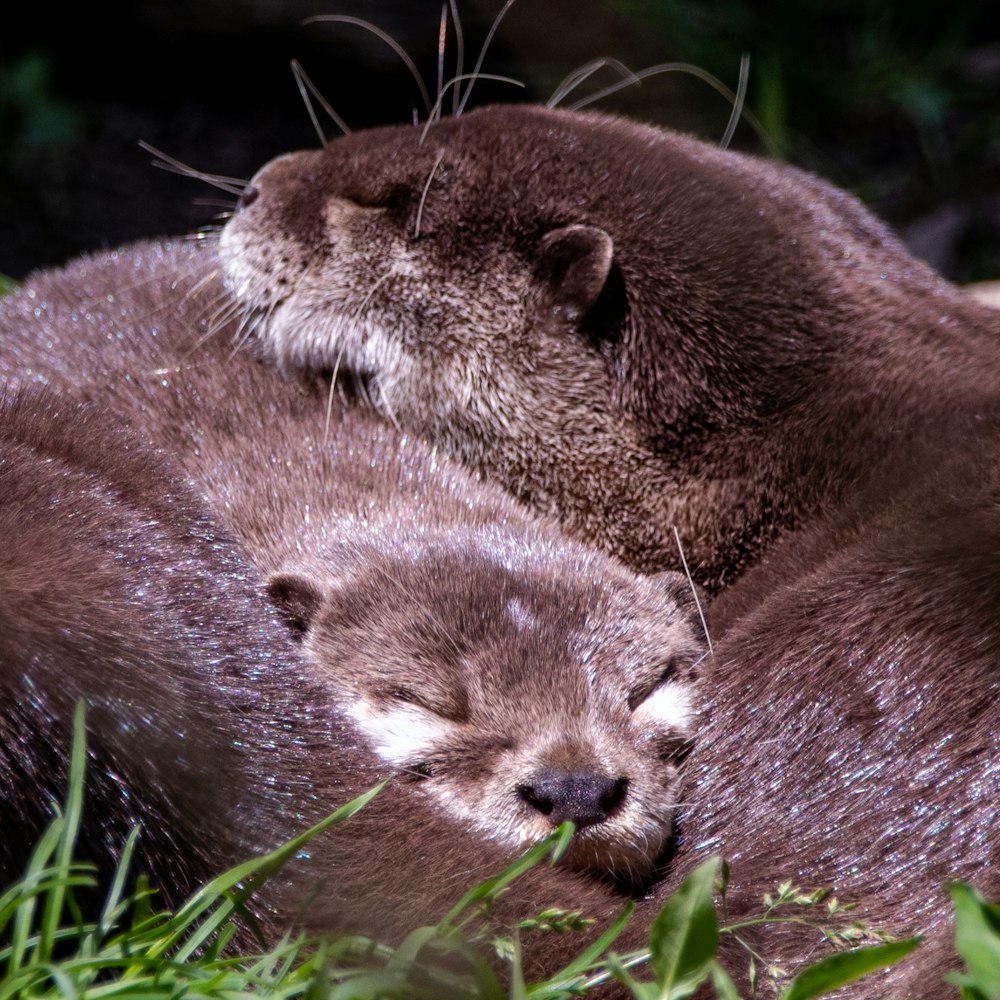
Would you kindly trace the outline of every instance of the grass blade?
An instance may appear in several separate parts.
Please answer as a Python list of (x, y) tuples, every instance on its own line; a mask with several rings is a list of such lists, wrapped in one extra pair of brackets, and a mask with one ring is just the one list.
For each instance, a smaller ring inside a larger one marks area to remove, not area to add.
[(713, 901), (713, 890), (720, 859), (712, 857), (693, 871), (669, 898), (653, 922), (650, 938), (651, 962), (663, 997), (677, 998), (690, 995), (707, 977), (717, 950), (718, 930)]
[(871, 972), (887, 968), (913, 951), (922, 941), (916, 937), (901, 941), (850, 950), (833, 954), (806, 968), (796, 976), (788, 988), (781, 996), (781, 1000), (808, 1000), (834, 990)]

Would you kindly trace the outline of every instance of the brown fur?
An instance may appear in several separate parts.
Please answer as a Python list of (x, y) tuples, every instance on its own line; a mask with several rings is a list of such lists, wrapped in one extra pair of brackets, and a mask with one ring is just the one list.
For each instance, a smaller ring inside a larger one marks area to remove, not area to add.
[[(330, 887), (310, 906), (311, 924), (395, 932), (434, 917), (467, 883), (568, 817), (584, 825), (566, 856), (567, 865), (631, 885), (647, 881), (672, 832), (677, 762), (697, 718), (694, 687), (704, 643), (688, 581), (674, 572), (645, 580), (530, 517), (499, 490), (476, 485), (467, 474), (363, 412), (335, 407), (328, 446), (316, 398), (274, 376), (245, 355), (230, 356), (231, 329), (211, 331), (206, 319), (220, 303), (212, 254), (191, 245), (135, 248), (38, 276), (0, 307), (0, 369), (11, 384), (42, 384), (79, 395), (162, 451), (138, 459), (153, 480), (175, 460), (188, 472), (271, 589), (303, 640), (286, 654), (306, 653), (308, 684), (289, 668), (252, 669), (253, 643), (248, 641), (247, 668), (267, 696), (250, 692), (238, 728), (244, 741), (271, 738), (269, 715), (295, 710), (307, 720), (307, 750), (282, 739), (267, 757), (273, 770), (257, 774), (247, 759), (217, 793), (239, 799), (247, 785), (259, 799), (246, 810), (267, 836), (290, 835), (322, 806), (294, 810), (267, 797), (267, 779), (274, 773), (328, 804), (389, 772), (398, 782), (327, 848), (317, 846), (314, 875), (329, 876)], [(608, 914), (619, 896), (540, 872), (504, 909), (523, 914), (543, 890)], [(160, 677), (194, 683), (224, 735), (235, 724), (212, 691), (212, 665), (182, 655), (177, 663), (150, 651)], [(185, 551), (181, 547), (149, 565), (161, 588), (186, 607)], [(406, 723), (411, 756), (374, 758), (365, 748), (396, 719)], [(674, 728), (649, 710), (670, 688), (683, 695)], [(135, 643), (147, 608), (116, 618), (116, 634)], [(592, 817), (593, 780), (614, 786), (607, 816)], [(546, 817), (543, 783), (571, 776)], [(45, 641), (47, 617), (35, 614), (27, 631), (30, 642)], [(180, 780), (203, 776), (209, 766), (198, 758)], [(172, 763), (171, 746), (138, 759)], [(81, 692), (89, 693), (92, 651), (85, 656)], [(15, 506), (16, 522), (31, 518), (31, 498)], [(101, 542), (114, 556), (126, 543), (116, 534)], [(129, 536), (129, 552), (141, 553), (146, 534)], [(72, 613), (86, 623), (91, 612), (66, 598)], [(168, 521), (168, 526), (185, 538), (187, 520)], [(102, 675), (111, 692), (120, 684), (115, 671)], [(379, 858), (369, 868), (356, 862), (367, 851)], [(97, 436), (82, 449), (85, 457), (102, 447)], [(60, 534), (41, 531), (50, 549)]]
[[(933, 942), (890, 979), (860, 989), (860, 995), (943, 996), (940, 975), (949, 962), (945, 876), (968, 878), (994, 894), (1000, 720), (996, 709), (1000, 525), (995, 518), (1000, 318), (916, 262), (854, 199), (797, 170), (716, 149), (682, 136), (609, 117), (521, 107), (495, 108), (421, 129), (395, 128), (357, 134), (265, 166), (221, 240), (229, 284), (255, 317), (260, 351), (284, 371), (347, 371), (365, 380), (381, 409), (545, 510), (555, 510), (568, 528), (647, 570), (676, 565), (675, 525), (698, 580), (718, 593), (712, 723), (690, 759), (689, 810), (676, 879), (707, 849), (733, 858), (734, 912), (782, 879), (828, 884), (861, 901), (866, 918), (898, 931), (925, 929)], [(782, 946), (790, 960), (813, 952), (814, 938), (792, 928)], [(419, 239), (413, 221), (432, 165), (440, 159), (422, 208)]]

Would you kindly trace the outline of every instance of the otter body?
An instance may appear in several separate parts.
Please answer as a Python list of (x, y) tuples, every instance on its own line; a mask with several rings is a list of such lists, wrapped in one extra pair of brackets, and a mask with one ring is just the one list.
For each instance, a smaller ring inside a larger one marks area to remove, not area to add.
[[(944, 877), (967, 878), (995, 895), (1000, 746), (997, 521), (1000, 315), (965, 296), (917, 261), (853, 199), (804, 173), (628, 121), (538, 108), (497, 106), (423, 128), (374, 129), (276, 160), (259, 172), (222, 236), (220, 252), (229, 284), (244, 306), (261, 355), (285, 372), (346, 373), (363, 379), (376, 406), (540, 509), (557, 513), (566, 528), (648, 571), (677, 565), (676, 526), (695, 578), (716, 593), (711, 722), (689, 761), (684, 840), (667, 888), (707, 849), (732, 858), (733, 911), (788, 878), (808, 886), (833, 883), (844, 896), (860, 900), (866, 920), (902, 933), (924, 929), (932, 940), (889, 978), (859, 989), (860, 995), (942, 996), (951, 954)], [(813, 936), (790, 927), (782, 946), (789, 962), (813, 952)]]
[[(261, 600), (256, 575), (178, 468), (102, 414), (67, 395), (31, 389), (0, 396), (0, 522), (5, 540), (0, 558), (0, 733), (0, 812), (4, 834), (0, 848), (0, 875), (5, 885), (20, 874), (53, 805), (65, 799), (71, 720), (77, 699), (88, 701), (88, 797), (81, 853), (110, 871), (131, 825), (142, 822), (148, 833), (138, 844), (139, 865), (165, 874), (162, 887), (174, 904), (227, 863), (274, 845), (276, 815), (285, 810), (303, 822), (314, 790), (302, 768), (274, 781), (269, 816), (259, 800), (279, 750), (294, 757), (297, 745), (283, 736), (287, 727), (304, 728), (312, 711), (284, 696), (285, 685), (308, 687), (308, 679), (279, 619)], [(241, 705), (256, 702), (256, 725), (243, 728)], [(323, 713), (323, 691), (315, 687), (316, 712)]]
[[(209, 321), (222, 301), (211, 251), (184, 244), (133, 248), (36, 277), (0, 307), (0, 370), (12, 388), (38, 386), (83, 398), (183, 468), (265, 585), (297, 641), (287, 638), (289, 659), (306, 664), (307, 685), (286, 668), (275, 668), (264, 683), (310, 718), (307, 753), (287, 753), (288, 781), (305, 785), (315, 814), (318, 784), (325, 804), (390, 774), (398, 780), (326, 850), (317, 846), (309, 876), (328, 875), (332, 886), (310, 906), (313, 926), (396, 932), (435, 915), (463, 886), (571, 818), (580, 827), (563, 864), (632, 890), (648, 882), (671, 843), (679, 763), (696, 731), (704, 637), (689, 582), (674, 572), (646, 580), (530, 517), (499, 490), (478, 485), (466, 473), (366, 413), (337, 406), (327, 432), (315, 396), (280, 380), (246, 355), (232, 355), (232, 328), (213, 329)], [(591, 900), (603, 916), (620, 896), (543, 873), (536, 885), (561, 886), (569, 899)], [(271, 705), (250, 693), (241, 723), (254, 738), (269, 732)], [(170, 677), (192, 672), (213, 712), (226, 710), (212, 694), (211, 666), (163, 664)], [(252, 768), (226, 783), (230, 793), (249, 783), (263, 798), (265, 812), (281, 812)], [(366, 849), (381, 853), (367, 885), (351, 859)], [(398, 860), (410, 873), (407, 889), (383, 881)], [(169, 591), (184, 568), (156, 568)], [(285, 752), (281, 745), (268, 757), (279, 774)], [(31, 634), (44, 636), (46, 621), (35, 619)]]

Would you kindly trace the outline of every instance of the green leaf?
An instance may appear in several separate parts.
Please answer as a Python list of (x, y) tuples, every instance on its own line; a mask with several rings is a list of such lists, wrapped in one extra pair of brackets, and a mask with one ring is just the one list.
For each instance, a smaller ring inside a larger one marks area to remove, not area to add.
[(629, 900), (622, 912), (611, 925), (559, 973), (559, 979), (574, 977), (583, 974), (593, 966), (618, 938), (631, 918), (635, 908), (635, 903)]
[(710, 971), (716, 995), (719, 1000), (740, 1000), (738, 991), (733, 981), (726, 971), (716, 960), (710, 964)]
[(455, 922), (462, 913), (475, 903), (495, 900), (504, 889), (541, 861), (545, 856), (554, 851), (561, 852), (575, 830), (574, 825), (568, 821), (561, 824), (552, 834), (535, 844), (500, 873), (478, 884), (463, 895), (460, 899), (437, 925), (438, 932), (442, 937), (453, 931)]
[(66, 893), (60, 882), (65, 882), (70, 872), (73, 854), (82, 817), (83, 790), (86, 759), (86, 712), (83, 700), (77, 703), (74, 713), (68, 786), (62, 831), (58, 848), (57, 860), (58, 876), (57, 883), (46, 897), (42, 920), (41, 934), (34, 951), (34, 961), (43, 962), (51, 959), (53, 939), (62, 917)]
[(921, 942), (921, 938), (916, 937), (905, 940), (841, 952), (829, 956), (801, 971), (782, 995), (781, 1000), (804, 1000), (821, 995), (860, 978), (869, 973), (889, 967), (917, 948)]
[(956, 949), (967, 966), (968, 975), (961, 979), (961, 986), (973, 988), (992, 998), (1000, 997), (1000, 906), (986, 902), (978, 892), (966, 883), (953, 882), (946, 884), (955, 908)]
[(612, 976), (627, 987), (636, 1000), (656, 1000), (660, 993), (656, 984), (647, 982), (641, 982), (634, 979), (615, 954), (610, 954), (607, 959), (607, 968)]
[(14, 291), (18, 287), (18, 283), (13, 279), (3, 274), (0, 274), (0, 297), (1, 297)]
[(708, 976), (717, 948), (718, 930), (712, 894), (720, 861), (712, 857), (692, 872), (666, 902), (653, 922), (650, 938), (651, 961), (662, 996), (673, 1000), (690, 995)]

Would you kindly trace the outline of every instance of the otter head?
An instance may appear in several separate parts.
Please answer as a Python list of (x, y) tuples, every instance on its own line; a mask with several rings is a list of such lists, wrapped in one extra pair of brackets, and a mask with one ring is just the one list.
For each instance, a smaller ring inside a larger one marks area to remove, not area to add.
[(257, 173), (220, 240), (226, 282), (252, 317), (261, 354), (287, 373), (303, 370), (349, 373), (364, 380), (374, 401), (401, 425), (444, 446), (451, 454), (495, 477), (535, 508), (557, 512), (570, 533), (589, 538), (641, 569), (679, 568), (672, 526), (680, 530), (699, 581), (714, 587), (718, 569), (765, 538), (752, 505), (781, 513), (774, 491), (765, 481), (781, 441), (752, 463), (741, 435), (806, 392), (824, 346), (814, 327), (837, 313), (817, 280), (816, 249), (802, 236), (819, 231), (836, 248), (855, 239), (816, 181), (675, 134), (611, 117), (524, 106), (493, 107), (434, 124), (364, 131), (333, 141), (325, 149), (282, 156)]
[(334, 584), (299, 572), (280, 573), (270, 580), (270, 594), (302, 637), (307, 658), (390, 774), (419, 786), (441, 809), (493, 840), (520, 850), (568, 819), (578, 827), (563, 863), (634, 889), (650, 880), (670, 838), (677, 802), (678, 768), (698, 725), (698, 668), (704, 654), (703, 632), (688, 581), (674, 573), (642, 578), (591, 551), (551, 539), (532, 545), (492, 528), (488, 546), (448, 537), (424, 536), (376, 550), (365, 548), (351, 572)]

